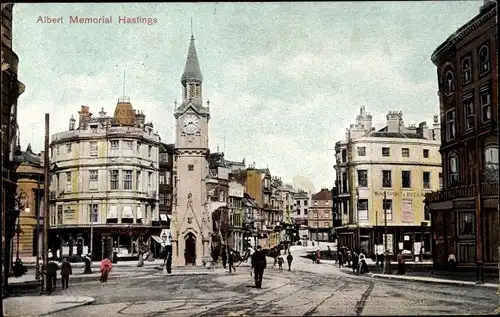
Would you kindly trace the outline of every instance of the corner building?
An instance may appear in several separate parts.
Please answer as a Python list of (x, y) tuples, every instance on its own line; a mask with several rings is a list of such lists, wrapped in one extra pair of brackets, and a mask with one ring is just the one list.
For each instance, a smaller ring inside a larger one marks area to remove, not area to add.
[(432, 53), (431, 59), (437, 68), (442, 128), (440, 153), (443, 159), (444, 185), (442, 190), (426, 195), (427, 205), (432, 215), (434, 246), (433, 260), (437, 270), (446, 267), (449, 254), (455, 254), (459, 270), (478, 270), (481, 264), (485, 270), (497, 271), (498, 261), (499, 234), (498, 225), (498, 135), (498, 64), (498, 38), (496, 17), (497, 13), (495, 1), (485, 1), (478, 14), (455, 32)]
[(375, 256), (376, 245), (384, 246), (386, 216), (388, 229), (387, 248), (395, 254), (402, 249), (413, 253), (416, 245), (423, 246), (426, 253), (431, 249), (431, 242), (429, 218), (425, 211), (424, 197), (426, 193), (439, 189), (441, 172), (441, 158), (439, 154), (439, 140), (440, 130), (437, 116), (435, 116), (432, 129), (424, 121), (417, 126), (404, 124), (402, 112), (389, 112), (385, 126), (377, 131), (372, 125), (372, 117), (362, 107), (356, 121), (346, 133), (346, 140), (337, 142), (336, 149), (337, 162), (336, 167), (337, 187), (340, 183), (340, 189), (333, 198), (333, 203), (338, 205), (333, 209), (342, 212), (335, 219), (342, 219), (342, 226), (335, 228), (340, 245), (363, 249), (371, 256)]
[[(135, 111), (128, 98), (123, 97), (119, 99), (113, 116), (108, 116), (104, 109), (94, 116), (88, 106), (82, 106), (77, 127), (76, 120), (71, 117), (69, 124), (69, 131), (54, 134), (51, 139), (51, 176), (50, 193), (49, 246), (54, 256), (69, 256), (85, 254), (92, 250), (93, 260), (99, 260), (112, 254), (115, 249), (120, 259), (137, 258), (139, 244), (148, 243), (150, 235), (160, 233), (158, 201), (158, 171), (160, 138), (153, 130), (153, 125), (145, 122), (145, 115), (139, 111)], [(91, 238), (91, 226), (94, 231)], [(91, 249), (89, 241), (93, 241)]]

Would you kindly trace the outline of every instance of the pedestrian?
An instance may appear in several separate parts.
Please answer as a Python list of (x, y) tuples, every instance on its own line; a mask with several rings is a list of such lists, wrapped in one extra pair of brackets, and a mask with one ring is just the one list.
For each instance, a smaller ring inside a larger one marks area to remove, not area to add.
[(448, 266), (450, 271), (455, 271), (456, 265), (456, 259), (454, 254), (452, 253), (450, 253), (448, 257)]
[(83, 274), (90, 274), (92, 273), (91, 266), (91, 260), (90, 255), (85, 255), (84, 258), (85, 265)]
[(338, 251), (338, 261), (339, 267), (340, 269), (343, 265), (343, 253), (341, 249), (339, 253)]
[(316, 252), (316, 264), (319, 264), (320, 263), (321, 255), (320, 249), (319, 248)]
[(262, 288), (262, 284), (263, 274), (266, 267), (267, 267), (266, 256), (262, 249), (260, 245), (258, 246), (257, 247), (257, 251), (252, 255), (251, 262), (251, 267), (254, 271), (254, 275), (255, 283), (256, 288)]
[(283, 270), (283, 266), (284, 260), (282, 256), (280, 254), (278, 257), (278, 262), (279, 270)]
[(364, 253), (364, 250), (361, 250), (359, 256), (359, 273), (362, 274), (367, 273), (369, 272), (367, 263), (366, 262), (366, 257)]
[(226, 251), (226, 247), (225, 249), (224, 245), (221, 253), (221, 257), (223, 266), (223, 269), (226, 269), (226, 264), (228, 259)]
[(72, 268), (70, 262), (66, 259), (68, 258), (63, 258), (63, 261), (61, 265), (61, 273), (60, 271), (62, 284), (62, 289), (68, 288), (69, 286), (69, 275), (72, 275)]
[(347, 267), (350, 268), (351, 268), (352, 256), (351, 251), (349, 250), (347, 250)]
[(229, 273), (231, 273), (233, 269), (234, 273), (236, 270), (234, 266), (234, 261), (235, 257), (234, 252), (235, 251), (231, 250), (230, 249), (228, 259)]
[(59, 268), (57, 263), (55, 262), (54, 258), (51, 258), (49, 264), (48, 262), (46, 271), (47, 277), (47, 291), (49, 295), (51, 294), (52, 290), (56, 288), (57, 276), (57, 272)]
[(291, 264), (293, 260), (293, 257), (290, 252), (289, 252), (287, 256), (288, 268), (289, 271), (291, 271)]
[(316, 260), (316, 254), (317, 256), (316, 252), (312, 252), (312, 256), (311, 254), (312, 259), (312, 263), (315, 264)]
[(106, 258), (101, 261), (101, 269), (100, 267), (101, 274), (100, 281), (103, 282), (107, 282), (108, 275), (112, 268), (112, 264), (110, 259), (108, 258)]
[(352, 269), (354, 274), (359, 274), (359, 268), (360, 270), (359, 261), (359, 256), (354, 250), (352, 253)]
[(405, 274), (406, 269), (405, 266), (405, 261), (403, 253), (402, 249), (397, 256), (398, 274), (401, 275)]

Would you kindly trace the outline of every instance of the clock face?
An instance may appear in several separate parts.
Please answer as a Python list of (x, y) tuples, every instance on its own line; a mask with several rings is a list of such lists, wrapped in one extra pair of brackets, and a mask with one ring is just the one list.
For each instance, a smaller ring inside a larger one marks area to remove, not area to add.
[(187, 135), (194, 135), (200, 131), (198, 118), (194, 115), (188, 115), (184, 118), (183, 125), (183, 132)]

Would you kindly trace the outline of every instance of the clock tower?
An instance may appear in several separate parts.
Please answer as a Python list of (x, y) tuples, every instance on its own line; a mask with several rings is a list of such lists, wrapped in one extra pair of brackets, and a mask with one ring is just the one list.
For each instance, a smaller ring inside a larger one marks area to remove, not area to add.
[(209, 152), (208, 143), (208, 136), (209, 108), (203, 105), (202, 96), (202, 77), (193, 36), (191, 38), (185, 68), (181, 78), (182, 90), (182, 103), (176, 106), (174, 113), (176, 124), (176, 132), (175, 145), (176, 159), (174, 163), (174, 170), (176, 174), (174, 189), (173, 210), (171, 223), (173, 263), (176, 266), (194, 265), (199, 266), (210, 258), (212, 223), (207, 207), (207, 197), (205, 181), (208, 175), (208, 169), (207, 156)]

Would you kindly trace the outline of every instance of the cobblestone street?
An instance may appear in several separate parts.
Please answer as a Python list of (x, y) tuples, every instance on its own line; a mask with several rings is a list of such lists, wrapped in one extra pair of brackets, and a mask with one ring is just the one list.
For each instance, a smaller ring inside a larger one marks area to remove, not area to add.
[(498, 305), (498, 298), (491, 289), (436, 285), (428, 285), (410, 282), (377, 280), (370, 278), (353, 278), (294, 271), (279, 271), (273, 267), (265, 271), (263, 289), (255, 289), (248, 268), (240, 268), (236, 274), (221, 273), (214, 275), (186, 276), (171, 276), (149, 275), (111, 280), (104, 285), (97, 282), (86, 282), (72, 285), (69, 290), (56, 293), (72, 296), (90, 296), (96, 299), (93, 304), (51, 314), (50, 316), (117, 316), (130, 315), (153, 316), (211, 316), (246, 315), (250, 316), (271, 315), (311, 316), (338, 315), (417, 315), (474, 314), (491, 313)]

